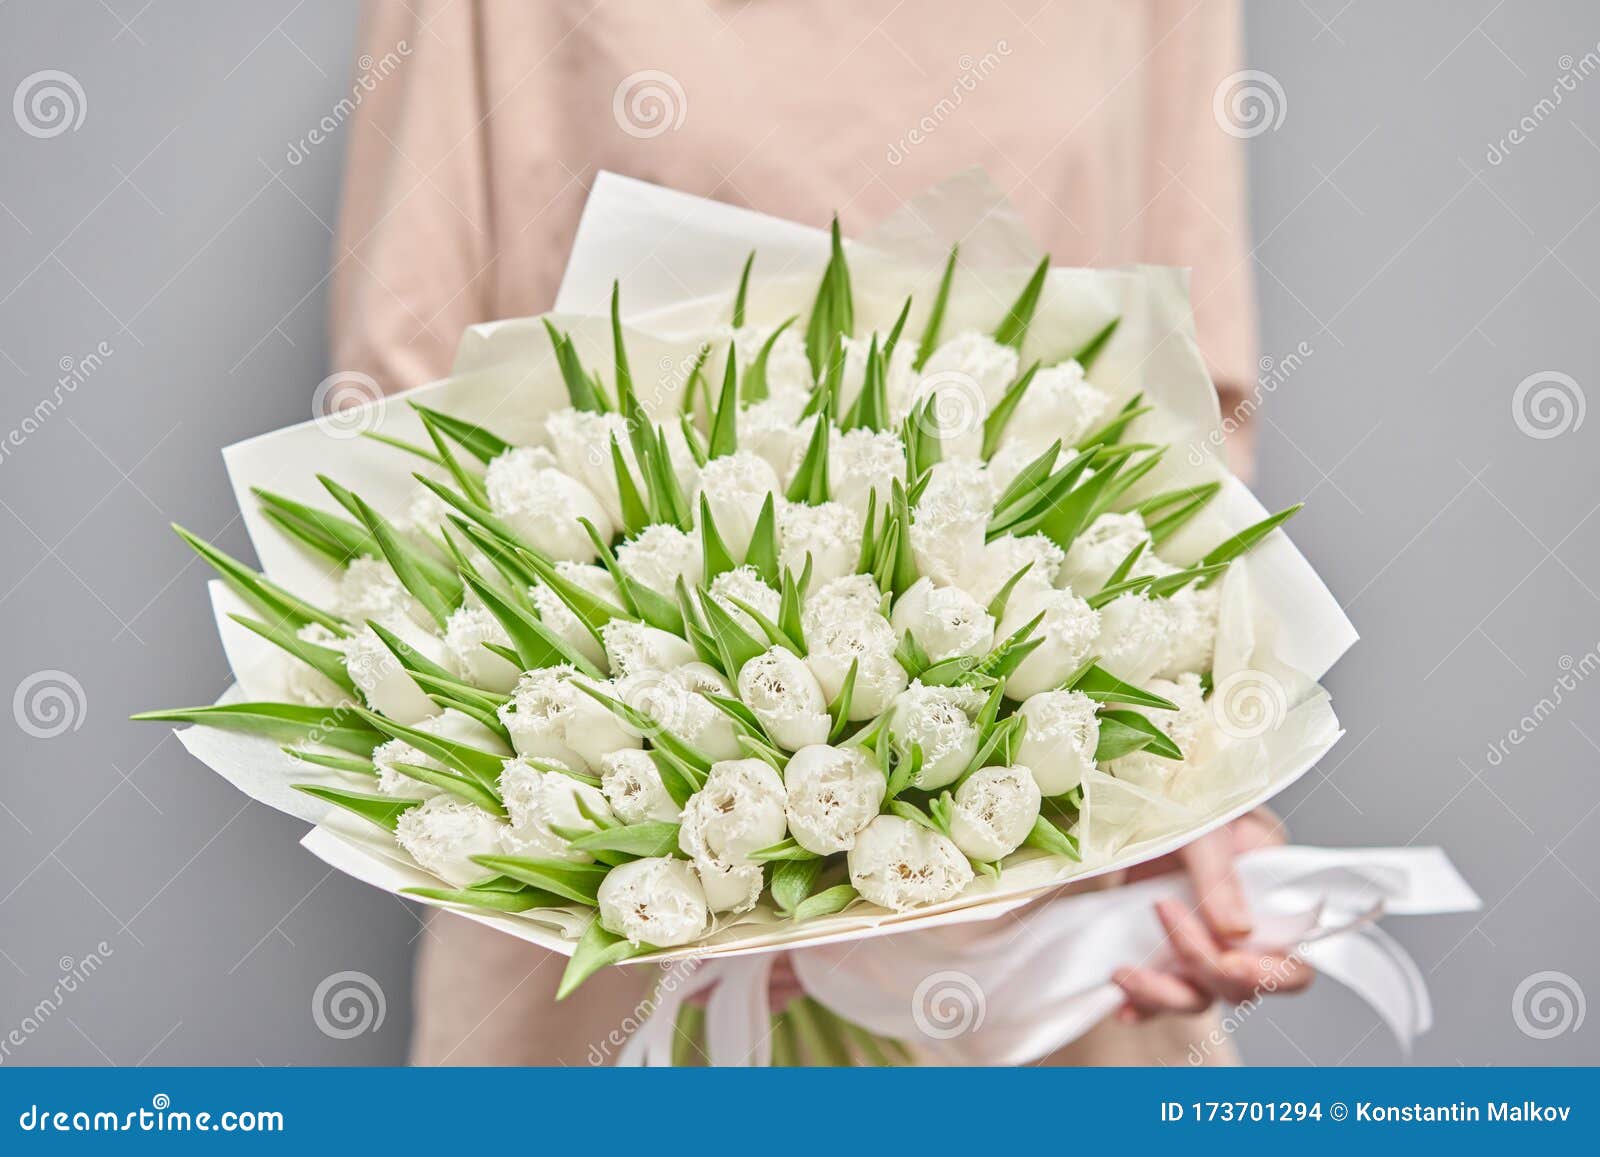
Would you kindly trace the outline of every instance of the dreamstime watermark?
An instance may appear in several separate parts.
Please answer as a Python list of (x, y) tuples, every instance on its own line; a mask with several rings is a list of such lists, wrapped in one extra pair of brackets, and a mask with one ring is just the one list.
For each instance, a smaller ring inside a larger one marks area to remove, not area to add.
[(371, 975), (358, 971), (340, 971), (329, 975), (317, 985), (312, 998), (312, 1018), (317, 1027), (324, 1035), (337, 1040), (346, 1040), (381, 1029), (386, 1017), (386, 998), (381, 986)]
[(684, 87), (673, 75), (658, 69), (647, 69), (634, 72), (622, 78), (613, 93), (612, 108), (614, 120), (627, 135), (640, 139), (650, 139), (681, 128), (686, 119), (688, 102)]
[(1269, 355), (1261, 357), (1258, 363), (1258, 374), (1251, 390), (1228, 410), (1217, 427), (1202, 440), (1190, 443), (1188, 457), (1191, 465), (1198, 466), (1222, 448), (1226, 440), (1248, 425), (1267, 398), (1296, 374), (1315, 351), (1310, 342), (1302, 340), (1288, 353), (1276, 358)]
[(37, 739), (51, 739), (82, 727), (87, 711), (86, 694), (80, 682), (68, 672), (54, 669), (45, 669), (30, 674), (19, 683), (13, 695), (13, 715), (18, 727), (25, 733)]
[(1287, 99), (1285, 91), (1276, 77), (1265, 71), (1249, 69), (1235, 72), (1223, 78), (1213, 93), (1213, 115), (1218, 126), (1229, 135), (1242, 139), (1252, 138), (1280, 127), (1287, 116)]
[(1586, 396), (1580, 384), (1567, 373), (1545, 369), (1525, 377), (1512, 392), (1511, 406), (1513, 419), (1518, 429), (1526, 436), (1540, 440), (1548, 440), (1579, 429), (1586, 415)]
[(1571, 54), (1562, 54), (1557, 61), (1559, 73), (1551, 86), (1550, 95), (1535, 102), (1503, 136), (1487, 145), (1486, 160), (1492, 166), (1497, 166), (1506, 160), (1512, 149), (1525, 142), (1563, 104), (1566, 97), (1575, 92), (1581, 83), (1600, 69), (1600, 42), (1576, 60)]
[(1513, 1020), (1519, 1030), (1532, 1039), (1547, 1040), (1581, 1028), (1586, 1015), (1586, 1000), (1582, 988), (1574, 977), (1560, 971), (1540, 971), (1527, 976), (1516, 987), (1511, 1000)]
[(1261, 961), (1262, 969), (1265, 974), (1247, 999), (1232, 1006), (1218, 1018), (1217, 1023), (1198, 1040), (1191, 1043), (1187, 1056), (1190, 1066), (1202, 1065), (1234, 1036), (1268, 996), (1273, 995), (1291, 979), (1290, 974), (1304, 962), (1304, 943), (1295, 946), (1293, 951), (1281, 957), (1266, 958)]
[(107, 941), (99, 941), (91, 951), (80, 957), (62, 956), (58, 962), (59, 975), (50, 993), (45, 996), (0, 1038), (0, 1065), (7, 1062), (15, 1050), (22, 1048), (63, 1007), (68, 997), (79, 990), (115, 951)]
[(1216, 685), (1209, 700), (1212, 715), (1219, 731), (1236, 740), (1253, 739), (1276, 729), (1285, 720), (1289, 707), (1286, 690), (1278, 679), (1264, 672), (1244, 668), (1227, 676)]
[(945, 970), (930, 974), (918, 984), (912, 996), (912, 1018), (917, 1030), (930, 1039), (947, 1040), (976, 1031), (982, 1027), (987, 1011), (986, 994), (974, 977), (958, 970)]
[(33, 435), (38, 432), (62, 405), (105, 364), (115, 351), (111, 343), (101, 340), (89, 353), (79, 356), (63, 355), (58, 362), (60, 373), (50, 393), (39, 399), (15, 426), (0, 436), (0, 465), (4, 462)]
[(655, 1014), (663, 998), (674, 993), (688, 981), (703, 962), (702, 956), (692, 954), (683, 957), (665, 966), (649, 994), (635, 1005), (633, 1009), (598, 1041), (590, 1044), (586, 1059), (591, 1066), (597, 1067), (610, 1063), (614, 1054)]
[(288, 165), (297, 166), (308, 157), (313, 149), (331, 139), (368, 96), (412, 54), (412, 47), (402, 38), (391, 50), (376, 58), (371, 53), (363, 54), (357, 60), (358, 73), (351, 86), (349, 95), (342, 98), (299, 140), (289, 142), (286, 151)]
[(80, 128), (87, 115), (87, 98), (81, 83), (69, 72), (47, 68), (24, 77), (13, 92), (13, 115), (17, 124), (27, 135), (40, 139), (49, 139)]
[(958, 370), (937, 370), (918, 380), (911, 402), (916, 425), (924, 432), (949, 446), (983, 430), (989, 406), (980, 385), (972, 375)]
[(942, 97), (902, 136), (890, 144), (885, 159), (894, 167), (904, 162), (911, 151), (931, 138), (959, 109), (970, 95), (999, 68), (1002, 60), (1012, 54), (1008, 41), (1002, 38), (979, 57), (964, 53), (957, 59), (958, 75), (947, 96)]
[(380, 385), (369, 375), (355, 371), (338, 371), (322, 380), (313, 392), (312, 409), (314, 422), (320, 431), (335, 439), (349, 439), (359, 437), (377, 428), (381, 423), (387, 399)]
[(1569, 655), (1562, 655), (1557, 664), (1561, 672), (1555, 680), (1549, 693), (1538, 700), (1504, 735), (1487, 746), (1485, 759), (1489, 766), (1499, 767), (1510, 756), (1512, 748), (1518, 747), (1561, 708), (1567, 697), (1600, 668), (1600, 643), (1576, 659)]

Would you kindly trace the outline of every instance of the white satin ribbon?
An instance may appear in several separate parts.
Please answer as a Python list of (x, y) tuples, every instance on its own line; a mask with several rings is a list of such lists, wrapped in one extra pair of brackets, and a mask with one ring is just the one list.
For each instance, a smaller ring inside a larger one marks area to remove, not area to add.
[[(798, 981), (819, 1003), (876, 1034), (902, 1040), (944, 1064), (1015, 1065), (1039, 1060), (1082, 1035), (1122, 1004), (1122, 993), (1109, 979), (1115, 969), (1129, 965), (1163, 966), (1172, 959), (1153, 905), (1167, 897), (1193, 904), (1196, 899), (1185, 877), (1169, 875), (1099, 892), (1060, 896), (992, 921), (903, 933), (790, 951)], [(1341, 849), (1278, 847), (1246, 854), (1235, 867), (1257, 927), (1246, 947), (1262, 952), (1295, 953), (1367, 1001), (1405, 1049), (1432, 1024), (1431, 1004), (1421, 973), (1402, 947), (1374, 924), (1381, 915), (1423, 915), (1476, 910), (1481, 902), (1439, 848)], [(702, 962), (687, 980), (661, 992), (653, 1014), (619, 1054), (618, 1065), (669, 1065), (677, 1014), (685, 997), (711, 987), (706, 1016), (707, 1048), (712, 1065), (767, 1065), (771, 1055), (767, 986), (774, 957), (768, 954)]]

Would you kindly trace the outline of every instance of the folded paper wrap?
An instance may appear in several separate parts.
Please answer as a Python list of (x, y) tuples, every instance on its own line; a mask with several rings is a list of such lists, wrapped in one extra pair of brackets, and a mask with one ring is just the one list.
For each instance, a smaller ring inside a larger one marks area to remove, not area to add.
[[(1170, 959), (1153, 905), (1165, 898), (1194, 903), (1192, 891), (1184, 878), (1170, 875), (1107, 891), (1055, 897), (1020, 913), (1020, 920), (965, 924), (846, 944), (798, 949), (790, 956), (804, 990), (834, 1013), (881, 1036), (902, 1040), (935, 1064), (1014, 1065), (1038, 1061), (1081, 1036), (1122, 1003), (1122, 993), (1110, 979), (1115, 969), (1135, 963), (1158, 967)], [(1404, 949), (1375, 925), (1379, 917), (1474, 911), (1481, 902), (1438, 848), (1328, 849), (1295, 846), (1264, 849), (1242, 856), (1236, 869), (1256, 922), (1247, 949), (1297, 955), (1371, 1005), (1404, 1048), (1431, 1025), (1431, 1008), (1422, 975)], [(662, 985), (650, 1017), (619, 1055), (618, 1065), (670, 1065), (677, 1012), (686, 998), (707, 989), (706, 1050), (712, 1065), (770, 1064), (769, 955), (700, 962), (680, 984)]]

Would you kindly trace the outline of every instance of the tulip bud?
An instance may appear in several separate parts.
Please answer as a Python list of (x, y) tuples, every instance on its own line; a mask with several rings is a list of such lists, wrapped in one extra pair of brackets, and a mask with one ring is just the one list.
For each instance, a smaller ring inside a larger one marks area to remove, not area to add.
[(636, 944), (648, 944), (660, 948), (676, 947), (696, 940), (707, 931), (710, 920), (704, 889), (689, 863), (672, 857), (653, 857), (629, 861), (610, 870), (598, 888), (598, 918), (603, 928)]
[(586, 485), (561, 470), (537, 465), (531, 448), (516, 448), (490, 461), (483, 479), (491, 510), (509, 525), (516, 537), (553, 559), (591, 562), (596, 556), (595, 546), (578, 519), (588, 519), (606, 540), (615, 533), (615, 523), (599, 499)]
[(828, 702), (816, 677), (803, 661), (786, 648), (775, 647), (743, 664), (738, 676), (739, 697), (757, 717), (770, 737), (785, 750), (793, 751), (808, 745), (825, 742), (831, 729), (831, 720), (826, 710)]
[(583, 812), (608, 818), (612, 812), (602, 791), (558, 770), (544, 770), (532, 766), (523, 756), (506, 761), (499, 779), (500, 793), (510, 819), (510, 826), (503, 837), (507, 851), (514, 855), (589, 863), (593, 856), (570, 847), (567, 837), (558, 833), (555, 828), (592, 832), (600, 827)]
[(861, 747), (833, 747), (814, 744), (796, 751), (783, 772), (787, 793), (787, 816), (790, 833), (802, 848), (823, 855), (849, 850), (854, 845), (857, 833), (879, 813), (886, 789), (886, 776), (870, 752)]
[(1142, 518), (1136, 514), (1106, 513), (1099, 516), (1073, 540), (1057, 579), (1058, 584), (1084, 596), (1096, 594), (1127, 555), (1143, 541), (1148, 552), (1149, 535)]
[(781, 499), (778, 477), (772, 466), (762, 457), (747, 449), (710, 460), (701, 470), (700, 491), (722, 540), (737, 555), (742, 555), (748, 547), (763, 505), (769, 496)]
[(1097, 704), (1085, 694), (1069, 691), (1048, 691), (1031, 696), (1021, 704), (1017, 712), (1027, 721), (1022, 738), (1015, 751), (1015, 762), (1029, 768), (1042, 793), (1047, 796), (1063, 795), (1078, 786), (1086, 773), (1094, 768), (1099, 736)]
[(1013, 699), (1024, 699), (1059, 684), (1085, 661), (1099, 632), (1099, 614), (1084, 601), (1067, 590), (1049, 590), (1018, 595), (1014, 592), (997, 631), (999, 638), (1008, 638), (1043, 612), (1044, 617), (1030, 638), (1043, 640), (1041, 645), (1031, 651), (1006, 681), (1006, 695)]
[(1020, 847), (1031, 832), (1040, 812), (1041, 792), (1029, 768), (1021, 765), (984, 767), (976, 771), (956, 788), (950, 823), (951, 838), (966, 856), (982, 862), (998, 861)]
[(477, 687), (498, 693), (508, 693), (515, 685), (521, 673), (517, 665), (488, 649), (484, 644), (492, 643), (505, 647), (510, 647), (510, 640), (500, 622), (486, 609), (480, 606), (463, 605), (449, 615), (443, 640), (450, 659), (449, 666), (461, 679)]
[(812, 559), (812, 583), (823, 584), (854, 573), (860, 553), (863, 527), (861, 517), (845, 505), (832, 501), (813, 506), (802, 503), (783, 503), (778, 515), (778, 528), (781, 545), (779, 560), (780, 569), (790, 570), (797, 576), (803, 574), (807, 556)]
[(875, 817), (859, 834), (846, 859), (852, 884), (865, 900), (883, 907), (901, 911), (953, 899), (973, 880), (973, 870), (968, 860), (950, 839), (910, 820), (888, 814)]
[(641, 531), (637, 536), (618, 547), (615, 553), (618, 565), (628, 578), (660, 594), (671, 595), (679, 578), (690, 588), (698, 587), (703, 577), (703, 560), (699, 536), (666, 524), (652, 524)]
[(920, 747), (923, 754), (922, 764), (912, 786), (926, 790), (942, 788), (957, 779), (976, 755), (980, 738), (974, 718), (986, 699), (981, 691), (963, 687), (929, 687), (914, 681), (908, 689), (896, 698), (891, 717), (891, 729), (902, 758), (909, 758), (912, 748)]
[(713, 763), (703, 787), (690, 798), (683, 811), (679, 840), (681, 849), (692, 858), (737, 866), (750, 863), (749, 854), (782, 841), (786, 833), (785, 786), (778, 773), (761, 759), (746, 758)]
[(934, 662), (958, 656), (981, 656), (987, 654), (994, 644), (994, 621), (983, 606), (958, 586), (935, 587), (931, 579), (921, 578), (895, 602), (891, 620), (896, 637), (903, 637), (908, 630)]
[(472, 856), (498, 854), (503, 851), (502, 837), (506, 827), (487, 811), (451, 796), (439, 795), (403, 812), (396, 821), (395, 838), (400, 847), (425, 870), (454, 887), (465, 887), (494, 874), (470, 860)]
[(853, 610), (808, 630), (806, 665), (817, 678), (826, 704), (838, 698), (853, 666), (857, 668), (848, 715), (851, 722), (869, 719), (885, 711), (895, 696), (906, 688), (908, 676), (895, 657), (897, 641), (893, 626), (876, 611)]
[(601, 757), (602, 789), (613, 813), (626, 824), (637, 824), (652, 821), (677, 823), (682, 812), (665, 788), (656, 764), (648, 753), (640, 749), (623, 749)]

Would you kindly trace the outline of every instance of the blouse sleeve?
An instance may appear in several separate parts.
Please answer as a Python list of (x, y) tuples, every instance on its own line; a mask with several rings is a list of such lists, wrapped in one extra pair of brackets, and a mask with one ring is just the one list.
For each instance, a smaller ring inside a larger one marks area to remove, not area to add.
[(1190, 267), (1198, 341), (1219, 390), (1224, 418), (1233, 434), (1227, 450), (1237, 471), (1247, 467), (1253, 438), (1252, 406), (1245, 404), (1258, 373), (1253, 259), (1248, 221), (1242, 138), (1226, 131), (1214, 110), (1215, 95), (1241, 68), (1241, 18), (1237, 0), (1210, 0), (1197, 6), (1186, 0), (1156, 0), (1151, 4), (1153, 49), (1142, 70), (1150, 86), (1146, 184), (1152, 203), (1144, 216), (1146, 260)]
[(473, 5), (441, 0), (412, 0), (408, 3), (363, 4), (351, 112), (344, 123), (346, 163), (332, 274), (330, 332), (333, 366), (337, 371), (367, 373), (391, 394), (436, 379), (447, 373), (463, 328), (491, 317), (492, 267), (497, 249), (489, 207), (486, 122), (477, 63), (479, 32)]

